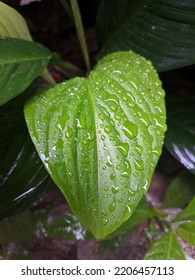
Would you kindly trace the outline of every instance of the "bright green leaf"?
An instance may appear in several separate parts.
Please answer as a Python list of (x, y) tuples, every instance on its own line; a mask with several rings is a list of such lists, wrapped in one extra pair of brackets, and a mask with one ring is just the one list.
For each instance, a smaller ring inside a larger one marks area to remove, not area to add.
[(167, 190), (163, 201), (163, 206), (166, 207), (179, 207), (184, 205), (190, 201), (193, 196), (195, 196), (195, 175), (190, 172), (186, 170), (180, 174), (172, 181)]
[(102, 47), (97, 59), (99, 59), (111, 52), (125, 50), (132, 50), (151, 60), (158, 71), (165, 71), (188, 65), (195, 63), (195, 4), (194, 0), (179, 1), (161, 0), (141, 0), (137, 1), (121, 0), (103, 0), (100, 7), (97, 19), (97, 36)]
[(87, 78), (75, 78), (39, 93), (25, 105), (25, 116), (32, 139), (47, 170), (63, 193), (81, 224), (99, 239), (104, 237), (115, 230), (130, 217), (143, 195), (149, 187), (152, 174), (159, 158), (166, 128), (165, 119), (164, 92), (161, 87), (161, 83), (150, 62), (132, 52), (118, 52), (105, 57), (95, 68)]
[(0, 105), (1, 105), (23, 92), (32, 82), (35, 78), (42, 74), (48, 63), (51, 55), (50, 51), (44, 47), (38, 44), (31, 42), (19, 39), (9, 38), (0, 37)]
[(195, 222), (186, 222), (188, 223), (184, 223), (178, 226), (177, 231), (177, 232), (184, 240), (190, 244), (190, 245), (195, 246)]
[(167, 99), (166, 105), (167, 109), (167, 117), (168, 129), (165, 136), (165, 145), (172, 155), (177, 159), (189, 170), (195, 174), (195, 114), (195, 98), (189, 96), (187, 97), (176, 97)]
[(146, 260), (185, 260), (186, 258), (184, 254), (183, 250), (181, 246), (178, 242), (174, 234), (171, 230), (168, 232), (156, 241), (155, 241), (147, 252), (144, 258)]
[(195, 221), (195, 196), (190, 202), (186, 208), (176, 217), (177, 218), (173, 220), (175, 221), (179, 221), (190, 220)]

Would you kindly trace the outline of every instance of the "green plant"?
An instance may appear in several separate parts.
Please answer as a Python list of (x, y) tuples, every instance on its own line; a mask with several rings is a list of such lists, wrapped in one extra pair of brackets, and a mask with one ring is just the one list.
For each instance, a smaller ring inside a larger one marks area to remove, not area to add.
[[(0, 141), (1, 156), (0, 161), (1, 188), (0, 215), (3, 219), (13, 215), (13, 211), (18, 214), (31, 205), (35, 199), (34, 194), (39, 195), (52, 185), (49, 174), (65, 196), (74, 214), (85, 228), (94, 234), (97, 239), (112, 239), (131, 230), (144, 219), (151, 219), (151, 226), (157, 220), (167, 233), (160, 238), (151, 248), (146, 255), (145, 259), (184, 259), (185, 255), (176, 239), (176, 233), (194, 246), (193, 230), (194, 226), (194, 200), (192, 200), (184, 211), (170, 220), (163, 209), (151, 209), (143, 197), (149, 186), (155, 168), (160, 156), (166, 129), (165, 116), (164, 92), (156, 71), (152, 65), (160, 72), (192, 64), (195, 56), (194, 25), (195, 8), (193, 1), (186, 1), (185, 5), (168, 1), (105, 1), (101, 3), (97, 19), (97, 36), (100, 48), (97, 58), (98, 62), (88, 76), (74, 78), (64, 83), (42, 89), (32, 82), (40, 75), (50, 83), (56, 83), (45, 68), (50, 62), (54, 65), (66, 65), (70, 71), (78, 72), (77, 67), (65, 62), (41, 45), (33, 42), (24, 19), (14, 10), (0, 2), (0, 36), (0, 61), (1, 65), (0, 74), (0, 123), (2, 134)], [(166, 100), (168, 119), (168, 129), (165, 140), (165, 147), (194, 174), (194, 98), (175, 98)], [(68, 1), (61, 1), (70, 16), (74, 20), (87, 69), (90, 70), (90, 63), (77, 1), (71, 0), (69, 5)], [(66, 226), (67, 216), (53, 225), (45, 225), (50, 234), (57, 234), (55, 229)], [(20, 189), (12, 187), (22, 181)], [(81, 227), (73, 215), (68, 217), (74, 217), (72, 221)], [(167, 254), (166, 245), (173, 249)], [(158, 254), (158, 246), (165, 250)], [(187, 217), (190, 222), (185, 222)], [(25, 120), (23, 114), (24, 106)]]

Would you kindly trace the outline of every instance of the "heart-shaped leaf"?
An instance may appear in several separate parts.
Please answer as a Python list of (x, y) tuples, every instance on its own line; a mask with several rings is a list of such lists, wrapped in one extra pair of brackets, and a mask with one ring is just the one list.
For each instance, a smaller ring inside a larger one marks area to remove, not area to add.
[(151, 60), (158, 71), (165, 71), (188, 65), (195, 63), (195, 4), (194, 0), (179, 1), (161, 0), (138, 0), (140, 1), (130, 0), (103, 0), (100, 7), (97, 18), (97, 36), (102, 47), (101, 51), (98, 55), (98, 59), (111, 52), (125, 50), (132, 50)]
[(36, 78), (41, 74), (42, 74), (48, 63), (51, 55), (50, 51), (46, 48), (39, 44), (19, 39), (11, 38), (0, 37), (0, 105), (1, 105), (23, 92), (32, 82)]
[(113, 231), (129, 218), (145, 192), (148, 189), (153, 172), (161, 152), (164, 134), (166, 129), (165, 118), (164, 93), (156, 72), (149, 61), (132, 52), (121, 52), (111, 54), (99, 62), (88, 78), (75, 78), (65, 83), (57, 85), (38, 94), (25, 105), (25, 117), (32, 139), (45, 166), (55, 182), (62, 191), (81, 224), (90, 231), (99, 239), (104, 237)]

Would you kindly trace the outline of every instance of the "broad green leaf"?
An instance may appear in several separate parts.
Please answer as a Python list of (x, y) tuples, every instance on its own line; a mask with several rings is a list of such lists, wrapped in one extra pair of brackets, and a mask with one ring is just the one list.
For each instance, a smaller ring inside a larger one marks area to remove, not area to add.
[(20, 13), (19, 14), (16, 10), (2, 2), (0, 2), (0, 36), (9, 37), (18, 38), (30, 41), (32, 41), (32, 37), (31, 36), (27, 25), (25, 20)]
[(19, 39), (9, 38), (0, 37), (0, 106), (21, 93), (31, 84), (33, 80), (41, 74), (46, 67), (49, 61), (51, 55), (49, 50), (42, 46), (38, 44), (31, 42)]
[(30, 240), (32, 237), (33, 230), (33, 226), (30, 214), (31, 213), (27, 211), (22, 213), (21, 214), (6, 220), (0, 221), (0, 244), (13, 242), (16, 241), (23, 241)]
[(190, 202), (186, 208), (176, 217), (177, 218), (173, 220), (175, 221), (181, 221), (188, 220), (195, 221), (195, 196)]
[(187, 241), (190, 245), (195, 246), (195, 222), (186, 222), (188, 223), (184, 223), (178, 226), (177, 230), (177, 234), (181, 236), (185, 241)]
[[(0, 220), (19, 213), (30, 207), (49, 188), (49, 178), (42, 164), (32, 143), (25, 124), (23, 112), (23, 104), (28, 98), (31, 92), (29, 90), (22, 95), (0, 107)], [(33, 91), (34, 87), (32, 87)]]
[(187, 98), (182, 97), (178, 98), (179, 97), (171, 98), (167, 99), (167, 117), (168, 129), (165, 136), (165, 145), (172, 155), (177, 159), (189, 170), (195, 174), (195, 115), (195, 98), (188, 96)]
[(194, 0), (179, 1), (159, 0), (140, 0), (136, 1), (120, 0), (103, 0), (101, 4), (97, 18), (97, 36), (102, 47), (97, 59), (99, 59), (111, 52), (125, 50), (132, 50), (151, 60), (158, 71), (165, 71), (188, 65), (195, 63), (195, 4)]
[(166, 207), (179, 207), (184, 205), (190, 201), (195, 194), (195, 175), (190, 172), (186, 170), (185, 170), (174, 179), (169, 186), (165, 194), (165, 196), (163, 202), (163, 206)]
[(84, 227), (90, 231), (99, 239), (104, 237), (115, 230), (130, 217), (143, 195), (149, 187), (152, 174), (159, 158), (166, 128), (165, 119), (164, 92), (161, 87), (161, 83), (151, 63), (133, 52), (118, 52), (105, 57), (95, 68), (87, 78), (75, 78), (39, 93), (25, 105), (25, 117), (31, 137), (46, 168), (53, 179), (65, 196), (70, 205), (73, 212)]
[(146, 260), (185, 260), (186, 258), (184, 254), (183, 250), (181, 246), (178, 242), (174, 234), (171, 230), (169, 231), (156, 241), (154, 242), (147, 252), (144, 258)]

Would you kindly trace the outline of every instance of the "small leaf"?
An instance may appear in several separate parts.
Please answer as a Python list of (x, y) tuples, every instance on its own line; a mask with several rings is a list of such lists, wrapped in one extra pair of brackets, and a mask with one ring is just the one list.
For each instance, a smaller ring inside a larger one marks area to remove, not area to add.
[(195, 63), (195, 31), (194, 27), (195, 23), (195, 4), (194, 0), (179, 1), (159, 0), (142, 0), (138, 1), (130, 0), (103, 0), (100, 7), (97, 18), (97, 36), (102, 47), (101, 51), (98, 55), (98, 60), (110, 52), (125, 50), (132, 50), (151, 60), (158, 71), (165, 71), (188, 65)]
[(187, 98), (179, 97), (169, 98), (167, 100), (167, 114), (168, 118), (167, 121), (168, 125), (168, 129), (165, 136), (165, 146), (173, 156), (177, 159), (189, 170), (195, 174), (195, 144), (194, 146), (195, 140), (195, 98), (190, 96)]
[(99, 239), (104, 237), (116, 229), (129, 218), (149, 186), (151, 178), (161, 152), (164, 133), (166, 129), (165, 118), (164, 93), (156, 72), (148, 61), (133, 52), (118, 52), (104, 58), (90, 74), (88, 78), (75, 78), (39, 93), (25, 105), (25, 117), (32, 139), (47, 170), (63, 193), (70, 205), (73, 212), (84, 227), (90, 231)]
[(165, 234), (160, 238), (156, 241), (155, 241), (147, 252), (144, 258), (146, 260), (185, 260), (186, 258), (184, 254), (183, 250), (181, 246), (177, 241), (176, 237), (172, 231), (171, 230)]
[(180, 235), (184, 240), (190, 244), (190, 245), (195, 246), (195, 222), (186, 222), (188, 223), (184, 223), (178, 226), (177, 231), (178, 235)]
[(167, 192), (166, 190), (165, 196), (163, 202), (163, 207), (179, 207), (184, 205), (190, 201), (193, 196), (195, 196), (195, 175), (190, 172), (186, 170), (180, 174), (173, 180), (169, 186)]
[(0, 37), (0, 105), (1, 105), (23, 92), (32, 82), (35, 78), (42, 74), (48, 63), (51, 55), (49, 50), (42, 46), (38, 44), (31, 42), (19, 39), (9, 38)]
[(195, 196), (190, 202), (186, 208), (173, 220), (175, 221), (181, 221), (188, 220), (195, 221)]

